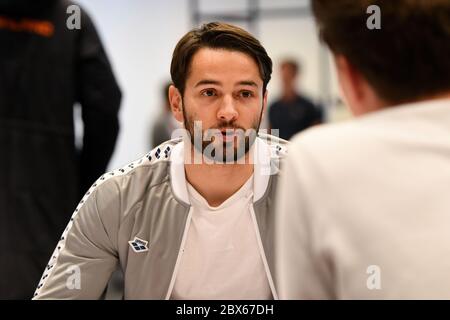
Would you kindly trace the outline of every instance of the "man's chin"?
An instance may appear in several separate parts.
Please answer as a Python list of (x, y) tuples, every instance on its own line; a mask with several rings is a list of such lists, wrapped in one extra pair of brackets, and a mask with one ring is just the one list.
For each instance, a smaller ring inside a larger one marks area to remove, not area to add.
[[(212, 160), (217, 164), (232, 164), (241, 159), (247, 154), (249, 150), (245, 146), (245, 142), (242, 142), (241, 147), (237, 146), (232, 142), (225, 142), (216, 145), (213, 141), (211, 143), (203, 145), (202, 152), (203, 155), (210, 160)], [(205, 152), (206, 149), (212, 152)], [(215, 145), (211, 146), (211, 144), (212, 143)]]
[(230, 164), (237, 163), (241, 164), (245, 162), (244, 158), (248, 153), (256, 139), (256, 135), (244, 136), (246, 137), (238, 136), (233, 139), (221, 139), (221, 137), (213, 137), (212, 141), (205, 141), (202, 135), (202, 143), (196, 144), (191, 134), (191, 141), (197, 153), (201, 153), (203, 159), (207, 160), (208, 164), (212, 161), (216, 164)]

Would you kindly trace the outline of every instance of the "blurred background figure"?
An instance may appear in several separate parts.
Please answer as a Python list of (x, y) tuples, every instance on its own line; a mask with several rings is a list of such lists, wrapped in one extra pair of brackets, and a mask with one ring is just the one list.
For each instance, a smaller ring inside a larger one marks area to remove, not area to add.
[(281, 62), (280, 69), (280, 75), (282, 87), (282, 96), (270, 105), (269, 112), (270, 129), (279, 129), (279, 136), (284, 139), (289, 140), (295, 134), (313, 125), (322, 123), (323, 119), (323, 107), (315, 105), (312, 101), (298, 93), (297, 88), (297, 77), (301, 75), (301, 67), (299, 63), (294, 60), (289, 59)]
[[(81, 28), (69, 29), (66, 24), (69, 15), (66, 10), (73, 3), (63, 0), (0, 0), (0, 144), (1, 148), (0, 167), (0, 275), (0, 299), (30, 299), (54, 247), (77, 203), (85, 191), (105, 170), (113, 152), (119, 128), (118, 116), (121, 94), (94, 26), (83, 10), (80, 16)], [(75, 102), (80, 102), (84, 129), (82, 150), (76, 150), (74, 128), (74, 106)]]
[(182, 124), (177, 121), (173, 116), (170, 107), (168, 96), (168, 90), (171, 83), (166, 81), (162, 89), (161, 95), (163, 103), (162, 104), (162, 108), (158, 116), (154, 122), (151, 132), (151, 144), (153, 148), (168, 140), (172, 139), (172, 132), (178, 128), (182, 128)]

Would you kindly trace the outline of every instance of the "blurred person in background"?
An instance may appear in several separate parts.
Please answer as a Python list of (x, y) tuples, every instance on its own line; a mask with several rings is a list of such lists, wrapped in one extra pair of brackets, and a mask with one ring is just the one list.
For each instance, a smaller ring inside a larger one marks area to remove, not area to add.
[(282, 61), (280, 67), (280, 71), (282, 86), (282, 96), (270, 105), (269, 112), (270, 129), (278, 129), (280, 138), (288, 140), (295, 134), (314, 125), (319, 124), (323, 121), (323, 108), (297, 92), (297, 79), (301, 74), (301, 66), (294, 60), (288, 59)]
[(177, 129), (182, 127), (182, 124), (177, 121), (172, 115), (171, 110), (170, 102), (168, 97), (168, 93), (171, 83), (167, 82), (164, 86), (162, 92), (163, 105), (159, 115), (153, 124), (152, 132), (151, 137), (151, 144), (153, 148), (168, 140), (172, 139), (172, 133)]
[[(81, 28), (72, 30), (67, 27), (66, 20), (70, 17), (66, 9), (74, 3), (63, 0), (0, 0), (0, 144), (1, 148), (0, 167), (0, 274), (0, 299), (30, 299), (50, 255), (80, 197), (106, 168), (114, 148), (119, 128), (118, 116), (121, 94), (93, 23), (85, 12), (81, 10)], [(84, 129), (82, 150), (76, 150), (74, 139), (74, 105), (77, 101), (81, 104)]]
[[(450, 1), (446, 0), (312, 0), (312, 6), (321, 37), (332, 51), (343, 96), (356, 118), (342, 123), (313, 128), (293, 138), (280, 184), (276, 219), (275, 238), (277, 287), (281, 299), (450, 299)], [(368, 28), (369, 19), (376, 19), (379, 12), (380, 28)]]

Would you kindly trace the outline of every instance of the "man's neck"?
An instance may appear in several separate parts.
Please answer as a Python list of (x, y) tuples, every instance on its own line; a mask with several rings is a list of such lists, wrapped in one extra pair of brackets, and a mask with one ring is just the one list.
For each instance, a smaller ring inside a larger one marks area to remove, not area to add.
[(254, 168), (253, 164), (248, 162), (248, 155), (247, 153), (245, 164), (207, 164), (203, 162), (200, 164), (185, 164), (186, 179), (205, 199), (209, 205), (214, 207), (218, 206), (240, 189), (251, 176), (253, 174)]

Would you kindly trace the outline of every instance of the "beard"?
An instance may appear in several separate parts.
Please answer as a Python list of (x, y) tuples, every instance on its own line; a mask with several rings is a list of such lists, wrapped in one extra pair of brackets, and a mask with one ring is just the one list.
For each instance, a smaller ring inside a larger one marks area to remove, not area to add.
[[(240, 160), (244, 160), (244, 156), (247, 155), (256, 140), (261, 120), (261, 115), (254, 119), (250, 127), (246, 128), (237, 125), (235, 121), (221, 121), (214, 126), (203, 131), (201, 121), (196, 121), (192, 115), (188, 115), (183, 107), (184, 124), (185, 128), (189, 131), (191, 143), (198, 152), (217, 163), (229, 164), (238, 162)], [(233, 136), (232, 140), (224, 138), (223, 131)]]

